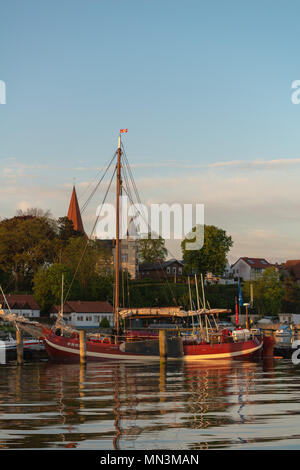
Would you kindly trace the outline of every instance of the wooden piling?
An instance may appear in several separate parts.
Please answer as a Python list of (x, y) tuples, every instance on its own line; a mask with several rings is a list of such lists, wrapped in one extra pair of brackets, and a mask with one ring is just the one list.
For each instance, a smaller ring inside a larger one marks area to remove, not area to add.
[(23, 335), (21, 330), (17, 329), (16, 332), (17, 350), (17, 364), (21, 365), (23, 362)]
[(84, 330), (80, 330), (79, 333), (80, 351), (80, 362), (81, 364), (85, 364), (86, 362), (86, 333)]
[(166, 330), (160, 330), (159, 333), (159, 342), (160, 360), (161, 362), (165, 362), (167, 357), (167, 345), (166, 334)]

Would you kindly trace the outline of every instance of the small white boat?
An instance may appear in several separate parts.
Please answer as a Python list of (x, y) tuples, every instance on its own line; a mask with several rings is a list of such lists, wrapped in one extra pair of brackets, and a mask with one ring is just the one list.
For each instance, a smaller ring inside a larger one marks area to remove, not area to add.
[[(17, 342), (10, 333), (7, 333), (7, 334), (1, 337), (0, 340), (0, 350), (5, 350), (5, 351), (17, 349)], [(23, 345), (24, 349), (29, 350), (27, 349), (34, 350), (39, 350), (44, 349), (44, 344), (42, 340), (32, 338), (24, 338), (23, 341)]]
[(17, 344), (16, 340), (12, 337), (11, 333), (9, 333), (0, 337), (0, 350), (7, 350), (16, 349)]

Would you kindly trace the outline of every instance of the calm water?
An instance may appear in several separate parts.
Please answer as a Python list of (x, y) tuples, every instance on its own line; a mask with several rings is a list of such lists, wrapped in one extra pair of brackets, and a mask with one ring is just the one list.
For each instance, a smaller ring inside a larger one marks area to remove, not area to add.
[(293, 366), (290, 360), (272, 360), (267, 363), (233, 362), (213, 366), (199, 364), (189, 365), (168, 362), (167, 366), (138, 364), (87, 364), (86, 369), (77, 365), (59, 365), (46, 362), (24, 364), (20, 367), (10, 364), (0, 366), (0, 449), (58, 449), (69, 448), (102, 450), (119, 449), (191, 449), (300, 448), (300, 366)]

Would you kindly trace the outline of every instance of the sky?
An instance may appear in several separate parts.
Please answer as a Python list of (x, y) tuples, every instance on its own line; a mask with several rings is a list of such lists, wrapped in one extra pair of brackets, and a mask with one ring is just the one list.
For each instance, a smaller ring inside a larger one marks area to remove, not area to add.
[[(234, 241), (228, 260), (233, 263), (240, 256), (263, 257), (272, 262), (300, 258), (299, 216), (300, 202), (300, 106), (292, 102), (292, 82), (300, 79), (299, 23), (300, 5), (298, 1), (280, 1), (166, 0), (109, 0), (0, 0), (0, 80), (6, 83), (6, 104), (0, 104), (0, 218), (13, 217), (18, 209), (33, 207), (51, 210), (54, 217), (66, 216), (74, 182), (82, 206), (100, 170), (105, 167), (116, 149), (119, 128), (129, 128), (123, 140), (142, 202), (147, 203), (200, 203), (205, 205), (205, 223), (224, 228)], [(103, 200), (104, 186), (94, 197), (82, 219), (87, 230), (92, 226), (97, 206)], [(179, 243), (171, 240), (169, 257), (181, 257)]]

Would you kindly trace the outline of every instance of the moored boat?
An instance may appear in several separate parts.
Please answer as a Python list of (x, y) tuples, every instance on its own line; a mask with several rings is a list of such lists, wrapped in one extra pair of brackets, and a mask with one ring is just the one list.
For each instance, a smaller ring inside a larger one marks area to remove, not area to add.
[[(192, 311), (192, 303), (190, 312), (182, 312), (180, 308), (171, 315), (161, 311), (155, 316), (155, 320), (163, 320), (171, 326), (165, 327), (167, 340), (166, 347), (168, 358), (190, 361), (227, 359), (226, 360), (250, 357), (261, 354), (263, 347), (263, 337), (259, 334), (250, 331), (235, 333), (227, 329), (219, 329), (214, 315), (222, 311), (207, 309), (204, 301), (201, 309), (198, 297), (198, 311)], [(88, 335), (85, 346), (87, 361), (121, 360), (146, 361), (160, 359), (159, 326), (154, 324), (152, 328), (147, 327), (143, 332), (132, 329), (132, 324), (128, 332), (126, 321), (131, 321), (135, 315), (130, 312), (122, 312), (119, 307), (120, 235), (120, 197), (122, 193), (121, 160), (121, 133), (126, 130), (120, 130), (118, 148), (115, 154), (116, 160), (115, 172), (117, 177), (116, 186), (116, 228), (115, 251), (115, 294), (114, 303), (115, 309), (114, 334), (110, 336)], [(59, 314), (55, 331), (44, 330), (44, 340), (47, 353), (53, 360), (65, 362), (80, 360), (80, 341), (78, 332), (69, 327), (63, 326), (63, 311), (64, 299), (62, 299), (61, 313)], [(190, 328), (184, 327), (183, 322), (176, 320), (184, 318), (188, 320)], [(125, 322), (124, 332), (120, 327), (120, 318)], [(204, 294), (203, 278), (201, 278), (203, 291)], [(210, 316), (213, 321), (208, 321)]]

